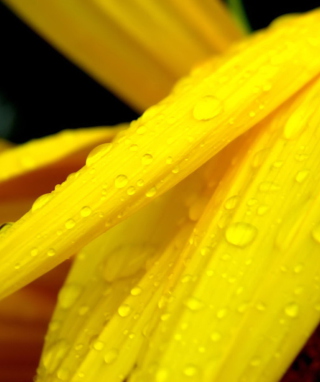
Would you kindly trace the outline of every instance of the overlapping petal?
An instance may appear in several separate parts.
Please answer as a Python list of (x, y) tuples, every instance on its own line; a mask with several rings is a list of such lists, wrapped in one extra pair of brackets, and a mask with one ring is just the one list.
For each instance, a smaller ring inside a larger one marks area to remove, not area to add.
[[(318, 75), (320, 60), (319, 11), (315, 11), (283, 25), (277, 25), (266, 32), (260, 33), (253, 38), (217, 60), (205, 65), (205, 77), (199, 68), (194, 75), (181, 82), (172, 95), (156, 106), (148, 110), (124, 135), (113, 144), (95, 150), (89, 155), (86, 166), (53, 192), (38, 199), (27, 214), (2, 235), (0, 249), (3, 256), (3, 265), (1, 271), (3, 297), (38, 276), (81, 249), (86, 244), (112, 226), (118, 223), (176, 184), (213, 156), (231, 141), (262, 120), (292, 95)], [(48, 225), (46, 216), (53, 216)], [(211, 64), (213, 69), (211, 74), (207, 75)]]
[(175, 0), (152, 1), (144, 0), (125, 1), (111, 0), (87, 0), (83, 1), (71, 0), (67, 2), (61, 0), (40, 2), (33, 0), (26, 2), (11, 0), (5, 2), (24, 18), (54, 45), (100, 82), (106, 85), (138, 110), (143, 110), (159, 101), (168, 94), (175, 81), (183, 75), (187, 74), (193, 65), (202, 61), (213, 53), (222, 51), (237, 39), (241, 38), (242, 34), (232, 22), (231, 18), (220, 1), (205, 1), (187, 0), (182, 3)]

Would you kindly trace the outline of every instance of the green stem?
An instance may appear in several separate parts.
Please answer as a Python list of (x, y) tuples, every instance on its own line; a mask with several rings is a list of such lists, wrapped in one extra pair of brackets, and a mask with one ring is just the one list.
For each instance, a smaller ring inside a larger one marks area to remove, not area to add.
[(245, 33), (249, 33), (253, 31), (247, 18), (247, 16), (241, 0), (227, 0), (228, 5), (232, 13), (236, 19), (240, 26), (244, 31)]

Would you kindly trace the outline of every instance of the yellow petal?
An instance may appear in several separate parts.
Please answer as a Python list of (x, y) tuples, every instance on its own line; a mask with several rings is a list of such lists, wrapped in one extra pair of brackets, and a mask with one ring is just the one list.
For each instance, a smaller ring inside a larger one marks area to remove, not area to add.
[[(296, 19), (289, 27), (278, 26), (256, 36), (250, 41), (212, 64), (215, 69), (211, 74), (201, 79), (201, 68), (197, 70), (195, 76), (183, 81), (170, 97), (148, 111), (119, 139), (112, 145), (95, 150), (88, 157), (86, 166), (52, 193), (41, 197), (33, 206), (32, 210), (3, 234), (0, 247), (3, 264), (0, 270), (2, 297), (10, 293), (78, 251), (93, 239), (175, 185), (214, 155), (231, 141), (252, 127), (318, 74), (320, 63), (318, 28), (320, 16), (319, 10)], [(31, 252), (36, 247), (39, 256), (31, 256)], [(14, 269), (16, 263), (22, 264), (19, 270)], [(204, 70), (208, 73), (208, 64)]]
[[(110, 381), (116, 379), (118, 374), (126, 374), (137, 360), (137, 356), (144, 341), (147, 331), (151, 329), (150, 317), (144, 309), (152, 299), (157, 306), (159, 297), (158, 285), (168, 274), (181, 247), (183, 247), (209, 199), (207, 195), (212, 193), (231, 160), (229, 148), (172, 190), (133, 216), (112, 229), (88, 245), (77, 257), (73, 268), (59, 296), (58, 303), (48, 334), (39, 372), (42, 381), (58, 375), (85, 375), (87, 380), (99, 378)], [(101, 362), (96, 353), (104, 350), (104, 364), (113, 366), (104, 368), (96, 367), (96, 361)], [(65, 349), (61, 358), (61, 348)], [(92, 358), (96, 359), (92, 368)], [(160, 317), (156, 312), (153, 318)]]
[[(284, 372), (319, 322), (320, 314), (319, 284), (320, 206), (320, 149), (318, 144), (320, 116), (318, 105), (320, 97), (320, 80), (316, 81), (293, 99), (281, 107), (246, 136), (246, 142), (213, 196), (189, 241), (191, 245), (185, 247), (177, 265), (172, 267), (173, 277), (165, 285), (171, 296), (164, 310), (169, 319), (158, 322), (150, 336), (148, 348), (129, 381), (182, 381), (186, 380), (203, 381), (277, 381)], [(187, 275), (190, 283), (182, 282)]]
[(66, 158), (70, 162), (77, 159), (75, 158), (70, 159), (71, 155), (79, 154), (83, 150), (87, 150), (104, 142), (110, 142), (118, 133), (124, 129), (126, 125), (121, 125), (116, 128), (104, 128), (106, 127), (74, 130), (66, 130), (54, 135), (40, 139), (36, 139), (24, 144), (6, 150), (0, 153), (0, 165), (1, 169), (0, 176), (0, 182), (34, 171)]
[(241, 33), (233, 23), (221, 1), (207, 1), (187, 0), (182, 3), (174, 0), (155, 1), (141, 0), (129, 1), (107, 0), (66, 1), (61, 0), (41, 2), (31, 0), (27, 3), (16, 0), (5, 0), (7, 4), (59, 49), (99, 81), (110, 88), (138, 110), (144, 110), (166, 96), (177, 79), (186, 74), (194, 64), (201, 62), (214, 52), (220, 52), (241, 37)]

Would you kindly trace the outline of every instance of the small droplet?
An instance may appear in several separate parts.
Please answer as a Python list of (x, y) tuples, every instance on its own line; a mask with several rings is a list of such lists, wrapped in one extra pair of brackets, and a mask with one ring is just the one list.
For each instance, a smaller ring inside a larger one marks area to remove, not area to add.
[(137, 130), (137, 134), (142, 135), (146, 132), (146, 127), (143, 125), (142, 125), (138, 127)]
[(198, 373), (198, 368), (196, 366), (192, 365), (189, 365), (185, 367), (183, 371), (183, 374), (188, 377), (193, 377), (197, 375)]
[(31, 211), (32, 209), (32, 213), (33, 212), (40, 209), (41, 208), (46, 204), (52, 199), (52, 194), (48, 193), (43, 195), (42, 195), (36, 199), (32, 206)]
[(121, 317), (125, 317), (129, 316), (129, 315), (131, 312), (131, 308), (128, 304), (125, 304), (121, 305), (118, 309), (118, 313)]
[(203, 247), (200, 252), (202, 256), (206, 256), (210, 254), (212, 251), (213, 250), (209, 247)]
[(271, 165), (275, 168), (279, 168), (283, 166), (284, 162), (280, 160), (276, 161)]
[(97, 351), (101, 351), (104, 348), (105, 344), (101, 341), (96, 341), (92, 344), (92, 348)]
[(192, 311), (198, 311), (204, 308), (204, 303), (198, 299), (194, 297), (191, 297), (187, 299), (184, 305)]
[(115, 184), (114, 182), (116, 188), (120, 189), (125, 187), (128, 183), (128, 178), (124, 175), (118, 175), (115, 180)]
[(217, 315), (216, 313), (217, 318), (221, 319), (225, 317), (227, 313), (227, 310), (225, 308), (221, 308), (223, 309), (218, 310)]
[(222, 109), (222, 102), (218, 99), (212, 96), (205, 96), (196, 103), (193, 110), (193, 115), (196, 120), (202, 121), (209, 120), (215, 117), (221, 113)]
[(270, 208), (270, 207), (266, 205), (262, 205), (258, 207), (257, 211), (257, 215), (262, 216), (266, 214)]
[(38, 255), (39, 253), (39, 249), (36, 247), (35, 247), (31, 249), (30, 253), (32, 257), (34, 257)]
[(86, 160), (86, 164), (88, 167), (95, 163), (101, 158), (109, 152), (112, 148), (112, 143), (105, 143), (107, 144), (103, 144), (96, 147), (90, 152)]
[(224, 205), (224, 206), (227, 210), (231, 210), (234, 209), (239, 199), (239, 196), (233, 196), (228, 199), (227, 200)]
[(143, 187), (145, 183), (143, 179), (141, 179), (137, 181), (137, 186), (139, 187)]
[(143, 156), (141, 161), (143, 165), (147, 165), (151, 164), (153, 160), (153, 156), (150, 154), (147, 154), (143, 155)]
[(75, 225), (75, 221), (72, 219), (70, 219), (66, 221), (65, 225), (66, 229), (72, 229)]
[(137, 296), (141, 294), (142, 290), (140, 287), (134, 287), (133, 289), (132, 287), (130, 294), (133, 296)]
[(225, 236), (226, 240), (231, 244), (238, 247), (243, 248), (252, 243), (255, 239), (258, 231), (257, 230), (253, 225), (246, 223), (239, 222), (231, 225), (226, 229)]
[(82, 290), (81, 286), (73, 284), (68, 284), (70, 285), (65, 285), (61, 290), (59, 294), (58, 299), (59, 306), (63, 309), (69, 309), (76, 301), (79, 297)]
[(158, 382), (167, 382), (168, 380), (168, 373), (167, 369), (163, 368), (160, 368), (160, 369), (156, 371), (155, 377), (155, 381)]
[(273, 182), (270, 182), (266, 181), (261, 183), (260, 183), (259, 187), (259, 191), (264, 192), (274, 192), (279, 190), (280, 188), (280, 186)]
[(87, 216), (91, 215), (92, 211), (90, 207), (86, 206), (82, 208), (80, 212), (81, 216), (84, 217), (89, 217)]
[(218, 342), (221, 338), (221, 334), (218, 332), (213, 332), (210, 337), (213, 342)]
[(259, 358), (253, 358), (250, 363), (251, 366), (256, 367), (260, 365), (261, 363), (261, 359)]
[(68, 369), (64, 368), (59, 368), (57, 372), (57, 376), (59, 380), (63, 381), (67, 381), (69, 379), (70, 375), (70, 371)]
[(50, 248), (47, 252), (47, 256), (51, 257), (56, 255), (56, 251), (52, 248)]
[(170, 155), (166, 160), (167, 165), (168, 164), (172, 164), (173, 163), (173, 159)]
[(133, 151), (134, 152), (138, 150), (138, 145), (137, 144), (133, 144), (129, 147), (130, 151)]
[(127, 190), (127, 194), (130, 195), (130, 196), (135, 194), (136, 192), (136, 191), (135, 187), (129, 187)]
[(116, 349), (110, 349), (109, 351), (105, 353), (104, 360), (107, 365), (112, 364), (117, 359), (118, 355), (118, 350)]
[(313, 238), (316, 242), (320, 244), (320, 223), (318, 223), (312, 230), (311, 234)]
[(147, 196), (145, 197), (153, 197), (155, 195), (157, 191), (155, 187), (153, 187), (147, 191), (145, 195)]
[(303, 183), (306, 179), (308, 176), (310, 172), (309, 170), (302, 170), (304, 171), (299, 171), (296, 175), (295, 180), (299, 183)]
[(294, 318), (298, 316), (299, 311), (299, 307), (295, 302), (291, 302), (286, 306), (284, 310), (285, 310), (285, 314), (289, 317)]
[(305, 113), (305, 110), (301, 111), (301, 109), (297, 109), (295, 113), (293, 113), (286, 123), (284, 127), (284, 131), (283, 134), (284, 138), (288, 139), (289, 140), (297, 138), (302, 132), (306, 127), (305, 116), (303, 113)]

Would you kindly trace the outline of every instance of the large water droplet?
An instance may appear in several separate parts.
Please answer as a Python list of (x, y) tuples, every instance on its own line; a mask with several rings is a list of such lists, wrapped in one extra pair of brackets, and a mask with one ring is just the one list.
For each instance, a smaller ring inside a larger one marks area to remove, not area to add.
[(110, 364), (114, 363), (118, 356), (118, 350), (116, 349), (110, 349), (109, 351), (105, 353), (104, 359), (105, 363), (109, 365)]
[(145, 197), (153, 197), (155, 195), (157, 191), (155, 187), (153, 187), (147, 191), (145, 195), (147, 196)]
[(143, 165), (147, 165), (151, 164), (153, 160), (153, 156), (150, 154), (147, 154), (143, 155), (143, 156), (141, 161)]
[(226, 229), (225, 233), (225, 237), (228, 242), (233, 245), (239, 247), (243, 248), (250, 244), (255, 240), (257, 233), (258, 233), (257, 228), (250, 224), (246, 223), (239, 222), (231, 225)]
[(194, 297), (189, 297), (185, 302), (185, 306), (191, 310), (193, 311), (197, 311), (201, 310), (205, 306), (203, 302), (198, 299)]
[(215, 117), (221, 113), (222, 109), (222, 102), (218, 99), (212, 96), (205, 96), (196, 103), (193, 110), (193, 115), (195, 119), (201, 121), (205, 120), (209, 120)]
[(50, 193), (42, 195), (41, 196), (37, 198), (33, 204), (31, 209), (33, 212), (40, 209), (41, 208), (46, 204), (52, 199), (52, 194)]
[(88, 217), (92, 212), (91, 208), (87, 206), (86, 206), (82, 208), (80, 212), (80, 213), (82, 217)]

